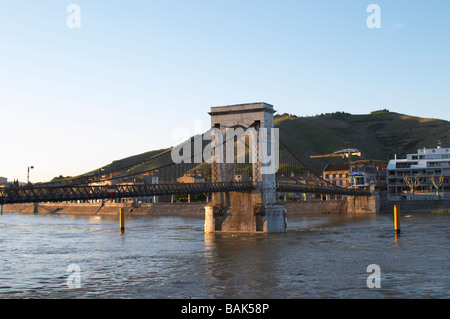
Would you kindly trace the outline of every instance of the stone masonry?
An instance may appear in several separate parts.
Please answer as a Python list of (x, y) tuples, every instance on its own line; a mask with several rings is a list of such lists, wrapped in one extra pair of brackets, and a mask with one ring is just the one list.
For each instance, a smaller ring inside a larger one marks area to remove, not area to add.
[[(270, 137), (272, 133), (270, 129), (274, 128), (273, 121), (274, 106), (264, 103), (252, 103), (211, 108), (211, 127), (220, 129), (226, 141), (227, 128), (242, 128), (246, 130), (250, 128), (254, 129), (257, 133), (256, 161), (252, 162), (252, 174), (251, 178), (256, 190), (245, 192), (213, 193), (212, 203), (205, 207), (205, 233), (224, 232), (228, 233), (239, 232), (254, 233), (261, 232), (266, 233), (286, 231), (285, 216), (285, 206), (276, 204), (276, 194), (275, 173), (269, 173), (263, 169), (268, 165), (261, 160), (261, 144), (272, 150), (272, 141)], [(234, 162), (218, 163), (213, 161), (212, 168), (212, 176), (213, 182), (225, 182), (234, 180)], [(266, 139), (261, 139), (260, 132), (262, 128), (267, 128), (268, 135)], [(227, 151), (225, 146), (218, 151), (223, 152), (224, 158)]]

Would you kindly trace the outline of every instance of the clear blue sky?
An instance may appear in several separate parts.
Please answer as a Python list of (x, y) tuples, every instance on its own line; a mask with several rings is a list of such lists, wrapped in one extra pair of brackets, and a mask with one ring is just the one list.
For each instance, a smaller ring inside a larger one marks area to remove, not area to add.
[[(384, 108), (406, 114), (450, 120), (450, 0), (417, 1), (302, 0), (196, 0), (124, 1), (0, 0), (0, 119), (2, 135), (0, 147), (0, 176), (26, 181), (27, 166), (34, 165), (30, 181), (46, 181), (56, 176), (78, 175), (121, 158), (177, 144), (172, 135), (177, 128), (184, 128), (194, 133), (195, 123), (201, 122), (205, 130), (210, 125), (208, 113), (209, 107), (250, 102), (268, 102), (280, 113), (291, 113), (302, 116), (339, 111), (361, 114)], [(369, 29), (365, 23), (369, 15), (365, 10), (372, 2), (381, 8), (381, 29)], [(65, 11), (72, 2), (80, 7), (81, 28), (69, 29), (65, 23), (70, 14)]]

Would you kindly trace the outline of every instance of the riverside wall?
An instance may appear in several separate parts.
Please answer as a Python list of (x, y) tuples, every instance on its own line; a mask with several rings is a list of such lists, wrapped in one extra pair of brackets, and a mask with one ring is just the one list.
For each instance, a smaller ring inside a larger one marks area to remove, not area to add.
[(284, 204), (288, 213), (303, 213), (326, 214), (374, 214), (378, 212), (380, 205), (378, 196), (349, 196), (344, 200), (313, 201), (297, 202), (295, 201), (291, 202), (287, 201)]
[(389, 196), (387, 192), (380, 192), (380, 207), (379, 211), (382, 213), (392, 213), (394, 210), (394, 206), (396, 205), (400, 206), (401, 211), (406, 212), (429, 212), (450, 211), (450, 200), (446, 199), (436, 200), (409, 200), (395, 201), (389, 200)]
[[(118, 215), (120, 208), (124, 208), (126, 215), (155, 215), (178, 216), (188, 216), (204, 218), (206, 202), (184, 203), (157, 203), (153, 204), (109, 203), (102, 205), (99, 203), (40, 203), (36, 206), (32, 203), (3, 205), (3, 213), (42, 214), (94, 215)], [(387, 196), (381, 194), (379, 202), (373, 198), (364, 197), (348, 200), (312, 201), (301, 202), (293, 201), (287, 201), (283, 202), (288, 214), (305, 213), (326, 214), (379, 213), (392, 213), (394, 205), (399, 205), (402, 211), (407, 212), (419, 212), (450, 211), (450, 200), (404, 201), (400, 201), (396, 202), (387, 200)]]
[(304, 202), (290, 201), (283, 202), (288, 213), (320, 213), (324, 214), (333, 213), (347, 213), (347, 205), (345, 200), (332, 200), (328, 201), (308, 201)]
[(40, 203), (36, 206), (32, 203), (26, 204), (12, 204), (3, 206), (3, 213), (16, 213), (31, 214), (35, 213), (42, 214), (57, 214), (80, 215), (119, 215), (119, 208), (124, 208), (125, 214), (130, 215), (150, 215), (193, 216), (204, 217), (206, 203), (161, 203), (149, 204), (145, 203), (136, 205), (124, 203), (106, 203), (102, 205), (99, 203)]
[[(155, 215), (178, 216), (191, 216), (204, 218), (205, 214), (205, 207), (208, 203), (202, 202), (196, 203), (161, 203), (149, 204), (145, 203), (134, 205), (130, 203), (106, 203), (102, 205), (99, 203), (40, 203), (36, 206), (32, 203), (3, 205), (3, 213), (14, 213), (31, 214), (35, 213), (42, 214), (92, 215), (118, 215), (120, 208), (124, 208), (126, 215)], [(338, 213), (343, 214), (348, 213), (348, 208), (347, 201), (343, 200), (333, 200), (331, 201), (317, 201), (299, 202), (289, 201), (283, 202), (288, 214), (305, 213)]]
[(400, 206), (401, 211), (404, 212), (450, 212), (450, 200), (410, 200), (406, 201), (390, 201), (385, 203), (381, 208), (380, 212), (384, 213), (393, 212), (394, 210), (394, 205)]

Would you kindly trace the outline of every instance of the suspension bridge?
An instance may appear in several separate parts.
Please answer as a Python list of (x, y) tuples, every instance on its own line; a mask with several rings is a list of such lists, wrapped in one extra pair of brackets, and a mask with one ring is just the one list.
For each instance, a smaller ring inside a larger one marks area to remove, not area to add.
[[(185, 162), (177, 164), (173, 162), (170, 151), (153, 157), (134, 164), (129, 173), (121, 174), (116, 177), (106, 178), (101, 181), (106, 185), (91, 185), (93, 181), (79, 184), (71, 184), (51, 185), (43, 184), (15, 187), (0, 188), (0, 204), (77, 201), (102, 200), (112, 200), (128, 198), (210, 193), (221, 192), (236, 192), (254, 190), (256, 186), (248, 175), (251, 170), (249, 163), (236, 163), (234, 170), (234, 179), (226, 182), (214, 182), (210, 180), (212, 165), (204, 162), (199, 164)], [(280, 147), (279, 167), (276, 173), (276, 192), (288, 193), (325, 194), (347, 196), (371, 196), (370, 191), (336, 186), (323, 179), (307, 168), (281, 140)], [(125, 181), (140, 179), (143, 174), (153, 174), (159, 177), (159, 184), (143, 184), (129, 183)], [(199, 182), (191, 183), (181, 183), (176, 180), (185, 175), (199, 176)], [(195, 157), (195, 153), (191, 158)]]
[[(190, 194), (212, 194), (211, 215), (214, 231), (223, 230), (223, 213), (227, 208), (240, 206), (245, 207), (250, 203), (251, 216), (265, 216), (277, 203), (276, 193), (322, 194), (361, 197), (371, 196), (371, 191), (349, 188), (345, 188), (332, 184), (313, 173), (279, 137), (258, 135), (263, 129), (273, 129), (273, 107), (265, 102), (239, 105), (211, 108), (212, 128), (203, 134), (192, 137), (178, 146), (136, 163), (116, 174), (110, 174), (110, 178), (102, 179), (102, 185), (96, 184), (91, 180), (75, 183), (45, 184), (0, 188), (0, 205), (20, 203), (65, 202), (97, 200), (114, 200), (128, 198)], [(274, 159), (275, 141), (276, 145), (277, 168), (271, 172), (264, 174), (264, 164), (262, 158), (264, 148)], [(143, 183), (143, 175), (158, 176), (158, 183)], [(192, 176), (196, 182), (181, 183), (183, 176)], [(210, 146), (212, 158), (204, 159), (205, 151)], [(259, 142), (251, 149), (252, 137)], [(174, 162), (174, 154), (183, 160)], [(218, 138), (217, 133), (223, 133), (223, 138)], [(245, 213), (234, 213), (239, 216)], [(251, 128), (252, 134), (247, 134)], [(256, 226), (260, 231), (262, 226)], [(242, 194), (248, 195), (245, 199)], [(233, 134), (228, 133), (232, 129)]]
[[(47, 186), (29, 186), (2, 188), (0, 190), (0, 204), (32, 203), (45, 202), (84, 201), (102, 199), (102, 200), (158, 196), (197, 194), (224, 192), (250, 191), (257, 188), (251, 181), (239, 182), (231, 181), (233, 182), (209, 182), (166, 184), (134, 185), (115, 185), (111, 186), (107, 185), (101, 186), (77, 185)], [(305, 184), (281, 183), (276, 183), (276, 192), (316, 194), (324, 194), (348, 196), (371, 196), (370, 191), (349, 189), (334, 187), (326, 187)]]

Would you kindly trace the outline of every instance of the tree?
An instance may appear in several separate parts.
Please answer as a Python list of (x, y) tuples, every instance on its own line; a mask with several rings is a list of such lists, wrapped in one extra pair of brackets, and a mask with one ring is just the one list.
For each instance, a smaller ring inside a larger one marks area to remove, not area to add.
[(436, 187), (436, 195), (439, 196), (440, 194), (440, 188), (443, 184), (444, 180), (444, 176), (440, 175), (437, 181), (436, 180), (434, 174), (433, 174), (430, 179), (435, 189)]
[(379, 110), (373, 111), (369, 114), (372, 115), (386, 114), (390, 112), (388, 109), (383, 109)]
[(410, 190), (414, 197), (415, 190), (424, 180), (425, 179), (421, 179), (416, 175), (413, 180), (411, 177), (405, 175), (404, 174), (403, 179), (410, 189)]

